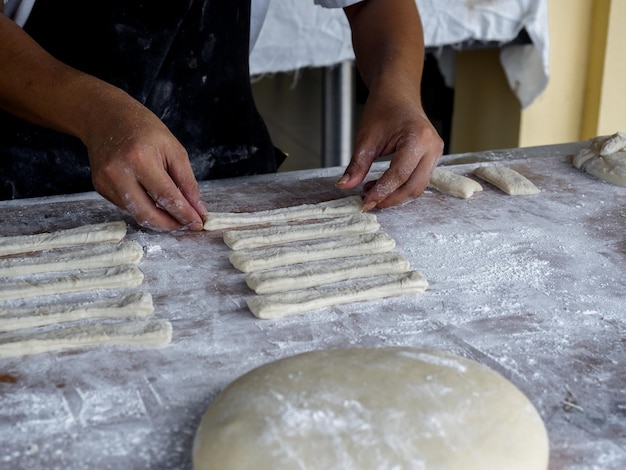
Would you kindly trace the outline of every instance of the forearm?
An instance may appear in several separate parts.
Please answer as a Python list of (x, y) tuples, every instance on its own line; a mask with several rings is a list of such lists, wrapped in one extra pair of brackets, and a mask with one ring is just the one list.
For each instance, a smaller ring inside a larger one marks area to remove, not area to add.
[(351, 26), (356, 64), (363, 79), (370, 92), (392, 86), (397, 89), (399, 88), (412, 95), (411, 100), (418, 100), (420, 106), (420, 87), (424, 57), (423, 33), (419, 14), (414, 0), (366, 0), (344, 9)]
[(105, 96), (122, 92), (91, 76), (82, 73), (58, 61), (44, 50), (16, 24), (4, 15), (0, 14), (0, 90), (0, 108), (24, 120), (76, 136), (84, 140), (88, 138), (90, 123), (95, 119), (99, 102), (104, 102)]

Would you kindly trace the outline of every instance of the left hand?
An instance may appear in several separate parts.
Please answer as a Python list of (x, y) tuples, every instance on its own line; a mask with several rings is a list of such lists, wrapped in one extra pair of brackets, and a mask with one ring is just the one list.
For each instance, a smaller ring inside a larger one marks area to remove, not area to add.
[(443, 151), (443, 142), (422, 108), (420, 87), (424, 57), (424, 45), (421, 21), (415, 0), (363, 0), (344, 9), (351, 27), (357, 67), (369, 92), (356, 140), (353, 156), (344, 174), (337, 183), (338, 188), (350, 189), (361, 183), (375, 160), (380, 157), (393, 155), (390, 165), (378, 180), (365, 185), (364, 210), (390, 207), (422, 194)]
[(365, 186), (364, 209), (384, 208), (400, 204), (411, 198), (421, 196), (428, 183), (431, 175), (443, 151), (443, 142), (421, 107), (418, 99), (412, 99), (395, 88), (384, 92), (371, 93), (367, 100), (357, 136), (353, 156), (342, 177), (337, 183), (338, 188), (347, 189), (355, 187), (364, 180), (373, 162), (380, 157), (392, 155), (390, 166), (377, 181), (368, 182)]

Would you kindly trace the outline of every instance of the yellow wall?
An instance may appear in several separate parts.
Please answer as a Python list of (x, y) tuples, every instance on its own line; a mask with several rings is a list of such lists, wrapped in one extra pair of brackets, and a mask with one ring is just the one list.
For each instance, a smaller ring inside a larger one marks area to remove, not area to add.
[(550, 77), (546, 90), (524, 111), (506, 83), (497, 51), (462, 51), (457, 54), (454, 113), (452, 126), (451, 151), (455, 153), (514, 147), (523, 147), (583, 140), (595, 135), (612, 133), (618, 130), (626, 131), (626, 26), (620, 24), (626, 16), (626, 0), (548, 0), (550, 47)]

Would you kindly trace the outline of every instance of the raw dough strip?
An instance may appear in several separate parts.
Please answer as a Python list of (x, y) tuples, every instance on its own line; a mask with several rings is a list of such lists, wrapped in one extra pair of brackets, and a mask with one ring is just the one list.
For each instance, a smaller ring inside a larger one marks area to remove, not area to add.
[(82, 303), (49, 305), (33, 308), (0, 309), (0, 331), (12, 331), (16, 330), (84, 320), (103, 318), (114, 319), (143, 319), (149, 317), (154, 311), (152, 296), (145, 292), (139, 292), (113, 298), (102, 301)]
[(274, 319), (281, 318), (286, 316), (335, 305), (422, 292), (428, 287), (428, 283), (422, 274), (416, 270), (400, 274), (394, 274), (358, 281), (349, 286), (326, 289), (312, 289), (255, 296), (247, 299), (247, 304), (252, 313), (260, 319)]
[(335, 218), (325, 221), (315, 223), (296, 225), (282, 225), (255, 229), (239, 230), (229, 230), (224, 232), (223, 239), (227, 246), (235, 250), (241, 249), (256, 248), (283, 243), (358, 234), (374, 232), (381, 228), (374, 214), (359, 213), (355, 215)]
[(0, 237), (0, 256), (38, 251), (55, 248), (62, 248), (81, 245), (105, 242), (111, 242), (116, 243), (123, 239), (127, 231), (127, 227), (125, 221), (117, 221), (97, 224), (85, 225), (80, 227), (52, 232), (29, 235), (24, 235), (5, 237)]
[(79, 251), (75, 251), (48, 256), (36, 257), (27, 257), (0, 259), (0, 277), (21, 276), (49, 272), (69, 271), (79, 269), (91, 269), (115, 266), (125, 264), (137, 264), (143, 258), (143, 247), (132, 240), (115, 245), (107, 243), (84, 247)]
[(29, 355), (89, 346), (114, 345), (131, 345), (161, 347), (171, 343), (172, 325), (169, 321), (139, 320), (137, 321), (125, 321), (113, 323), (96, 323), (56, 329), (51, 331), (5, 336), (0, 339), (0, 359)]
[(503, 166), (482, 166), (474, 169), (472, 173), (478, 177), (497, 187), (507, 194), (512, 195), (530, 195), (539, 193), (540, 191), (530, 180), (511, 168)]
[(291, 267), (249, 273), (246, 277), (246, 284), (258, 294), (267, 294), (292, 290), (304, 289), (351, 279), (406, 272), (410, 266), (409, 262), (400, 254), (393, 251), (367, 256), (338, 260), (332, 263), (314, 264), (304, 264)]
[(115, 267), (84, 271), (79, 274), (67, 275), (50, 279), (32, 280), (16, 283), (5, 284), (0, 287), (0, 300), (6, 300), (23, 299), (47, 295), (54, 295), (98, 289), (109, 289), (139, 286), (143, 280), (143, 273), (134, 265), (124, 265)]
[(336, 216), (352, 214), (362, 212), (363, 207), (362, 198), (359, 196), (352, 196), (344, 198), (338, 199), (315, 204), (307, 204), (276, 209), (253, 212), (231, 213), (209, 212), (205, 218), (204, 230), (216, 230), (241, 226), (252, 225), (300, 219), (332, 217)]
[(442, 168), (435, 168), (431, 176), (428, 186), (438, 191), (452, 196), (466, 199), (472, 196), (475, 192), (479, 192), (483, 190), (482, 186), (479, 183), (472, 179)]
[(395, 246), (395, 241), (386, 234), (382, 233), (375, 234), (366, 234), (338, 239), (330, 241), (325, 241), (298, 246), (265, 248), (249, 250), (240, 250), (232, 252), (229, 257), (231, 264), (237, 269), (244, 273), (293, 264), (330, 259), (386, 252), (392, 250)]

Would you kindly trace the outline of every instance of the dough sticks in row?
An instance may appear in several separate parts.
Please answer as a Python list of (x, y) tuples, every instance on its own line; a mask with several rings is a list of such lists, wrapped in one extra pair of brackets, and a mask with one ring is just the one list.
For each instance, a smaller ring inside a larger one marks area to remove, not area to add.
[[(380, 226), (375, 215), (362, 213), (362, 199), (353, 197), (314, 205), (295, 206), (267, 211), (221, 216), (220, 220), (239, 220), (244, 225), (272, 224), (267, 227), (224, 230), (223, 241), (234, 250), (229, 257), (231, 265), (247, 274), (246, 283), (257, 295), (247, 299), (248, 308), (260, 319), (277, 318), (329, 306), (425, 291), (428, 284), (421, 272), (409, 270), (409, 263), (401, 254), (392, 252), (396, 243), (388, 234), (377, 232)], [(326, 213), (320, 220), (320, 207), (349, 207), (358, 213), (350, 215)], [(278, 213), (283, 223), (276, 223)], [(291, 218), (290, 213), (297, 214), (297, 218)], [(342, 205), (349, 198), (349, 206)]]

